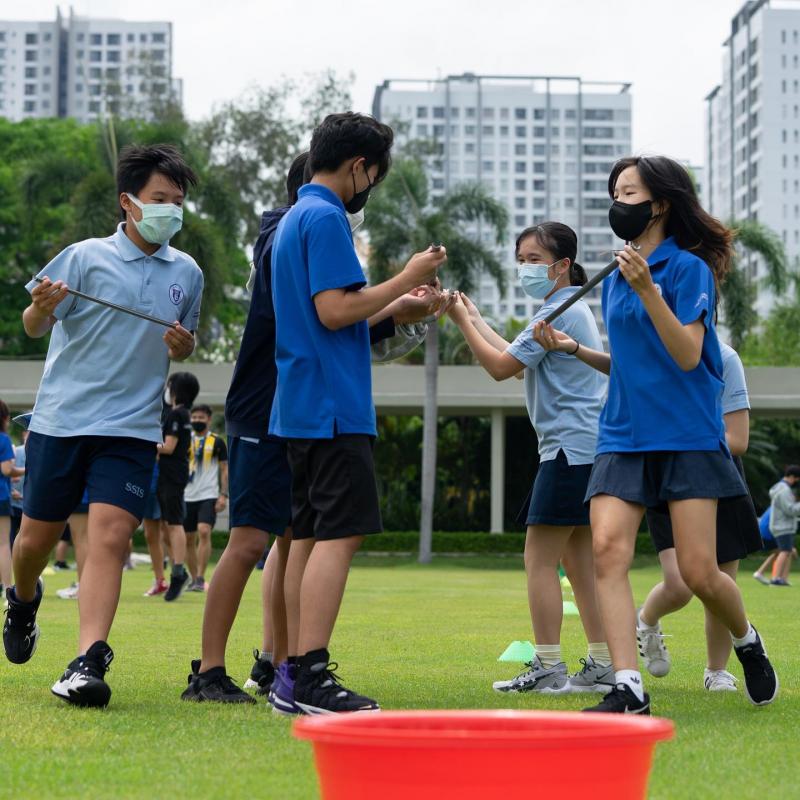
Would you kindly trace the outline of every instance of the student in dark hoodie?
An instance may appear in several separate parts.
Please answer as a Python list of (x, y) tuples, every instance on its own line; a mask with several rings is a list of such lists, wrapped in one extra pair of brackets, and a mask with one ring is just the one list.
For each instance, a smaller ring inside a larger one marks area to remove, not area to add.
[[(277, 536), (262, 576), (262, 596), (264, 608), (264, 640), (262, 649), (256, 652), (248, 686), (258, 685), (258, 694), (268, 694), (275, 672), (273, 665), (286, 661), (288, 649), (283, 581), (291, 536), (291, 473), (287, 458), (285, 441), (268, 434), (269, 418), (277, 380), (275, 357), (275, 319), (271, 289), (271, 248), (279, 222), (297, 200), (298, 189), (310, 179), (306, 169), (307, 151), (295, 158), (286, 177), (287, 206), (263, 212), (260, 233), (253, 252), (253, 270), (248, 286), (251, 291), (251, 302), (225, 407), (229, 457), (229, 479), (230, 537), (209, 585), (202, 626), (202, 660), (192, 662), (192, 675), (181, 699), (235, 703), (255, 703), (254, 698), (236, 685), (226, 673), (224, 653), (245, 585), (269, 542), (270, 533)], [(440, 291), (424, 287), (399, 299), (377, 316), (370, 330), (371, 344), (395, 336), (395, 324), (414, 323), (437, 311), (441, 300)], [(277, 712), (293, 710), (276, 708)]]

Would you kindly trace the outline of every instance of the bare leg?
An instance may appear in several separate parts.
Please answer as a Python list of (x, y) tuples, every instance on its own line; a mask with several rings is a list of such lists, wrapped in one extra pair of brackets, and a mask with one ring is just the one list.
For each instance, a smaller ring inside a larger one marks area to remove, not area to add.
[(199, 576), (198, 568), (198, 539), (196, 530), (191, 532), (187, 531), (185, 535), (185, 558), (188, 569), (193, 581)]
[(773, 572), (779, 577), (784, 579), (784, 575), (788, 576), (791, 562), (791, 555), (790, 551), (779, 551), (776, 558)]
[(776, 559), (777, 551), (773, 551), (775, 552), (770, 553), (763, 563), (760, 565), (756, 571), (756, 574), (763, 575), (766, 570), (773, 564)]
[(352, 559), (363, 542), (364, 536), (352, 536), (342, 539), (317, 541), (307, 562), (302, 581), (300, 603), (300, 623), (298, 646), (300, 654), (328, 647), (342, 599)]
[(587, 526), (577, 526), (567, 542), (562, 558), (564, 569), (571, 584), (577, 607), (579, 611), (582, 625), (588, 642), (593, 643), (605, 642), (606, 638), (596, 596), (596, 592), (591, 528)]
[(797, 558), (797, 552), (795, 548), (793, 548), (790, 554), (790, 558), (787, 559), (785, 564), (784, 571), (782, 575), (780, 575), (784, 580), (788, 580), (791, 568), (792, 562), (794, 560)]
[(48, 563), (51, 552), (63, 532), (66, 521), (48, 522), (32, 519), (23, 514), (20, 531), (15, 541), (12, 557), (16, 597), (23, 602), (31, 602), (35, 599), (37, 581)]
[(298, 540), (292, 539), (287, 563), (284, 586), (288, 633), (288, 652), (290, 656), (297, 656), (301, 654), (298, 648), (301, 610), (301, 590), (304, 572), (309, 559), (315, 545), (315, 540), (311, 538)]
[[(279, 556), (277, 543), (280, 537), (276, 537), (267, 555), (262, 572), (260, 586), (262, 606), (262, 652), (273, 653), (274, 660), (274, 641), (272, 613), (272, 592), (275, 580), (277, 561)], [(283, 592), (281, 588), (281, 597), (283, 597)], [(285, 601), (284, 603), (284, 617), (285, 615)], [(291, 543), (287, 542), (286, 547)]]
[(138, 524), (138, 520), (126, 511), (110, 504), (92, 503), (89, 508), (88, 545), (78, 597), (80, 616), (79, 654), (83, 654), (94, 642), (107, 640), (119, 600), (124, 559), (129, 539)]
[(163, 520), (160, 522), (161, 542), (163, 551), (171, 562), (174, 563), (174, 562), (169, 531), (169, 527)]
[(79, 583), (86, 558), (88, 543), (88, 514), (72, 514), (69, 519), (73, 546), (76, 560), (77, 578)]
[(145, 519), (143, 522), (145, 537), (151, 559), (154, 576), (157, 582), (161, 583), (164, 579), (163, 563), (164, 555), (161, 539), (161, 525), (159, 520)]
[(608, 495), (599, 495), (591, 498), (590, 511), (596, 579), (597, 597), (611, 657), (615, 671), (626, 670), (639, 670), (637, 656), (635, 606), (628, 574), (633, 556), (637, 531), (644, 511), (643, 507)]
[(204, 523), (198, 523), (198, 535), (199, 539), (197, 547), (197, 577), (204, 578), (211, 554), (211, 536), (212, 530), (211, 525)]
[(716, 558), (716, 511), (717, 503), (715, 499), (691, 499), (670, 502), (669, 505), (678, 562), (682, 577), (692, 591), (714, 615), (720, 619), (734, 636), (743, 637), (747, 633), (748, 623), (740, 591), (730, 576), (720, 571)]
[(574, 527), (567, 527), (543, 525), (532, 525), (527, 528), (524, 556), (526, 572), (529, 604), (535, 641), (539, 645), (559, 645), (563, 616), (563, 600), (558, 574), (558, 565), (567, 543), (573, 532)]
[[(725, 670), (732, 650), (732, 641), (730, 632), (723, 623), (706, 608), (705, 613), (705, 626), (708, 658), (707, 665), (709, 670)], [(719, 565), (720, 570), (731, 577), (735, 582), (739, 564), (738, 560)]]
[(180, 525), (167, 525), (168, 531), (168, 538), (170, 545), (170, 552), (173, 566), (185, 564), (186, 558), (186, 534), (182, 524)]
[[(277, 537), (272, 550), (276, 551), (277, 556), (275, 561), (269, 606), (269, 615), (264, 609), (264, 617), (270, 616), (272, 621), (272, 641), (273, 663), (278, 665), (288, 658), (288, 630), (284, 587), (285, 577), (291, 542), (291, 529), (287, 529), (282, 537)], [(265, 620), (265, 649), (267, 649), (267, 633)]]
[(655, 626), (663, 617), (680, 609), (687, 605), (693, 596), (691, 591), (681, 576), (674, 547), (662, 551), (659, 556), (662, 568), (663, 580), (654, 586), (647, 597), (641, 611), (641, 618), (644, 623), (650, 626)]
[(200, 671), (204, 672), (214, 667), (224, 667), (226, 645), (241, 599), (246, 583), (268, 542), (269, 536), (265, 531), (250, 527), (236, 527), (231, 530), (229, 541), (216, 567), (213, 580), (209, 584), (208, 598), (204, 608), (202, 635), (202, 658)]
[(10, 516), (2, 516), (0, 519), (0, 583), (5, 587), (11, 586), (13, 581), (10, 541), (10, 526), (11, 520)]
[(60, 562), (66, 562), (68, 554), (69, 542), (60, 539), (56, 546), (55, 551), (54, 557), (55, 561)]

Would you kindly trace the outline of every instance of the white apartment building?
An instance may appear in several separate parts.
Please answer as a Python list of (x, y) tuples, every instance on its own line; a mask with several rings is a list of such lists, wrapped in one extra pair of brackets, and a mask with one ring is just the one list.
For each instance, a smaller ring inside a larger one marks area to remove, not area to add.
[[(483, 310), (499, 320), (531, 318), (539, 302), (528, 299), (517, 282), (513, 240), (524, 228), (550, 219), (570, 225), (578, 235), (578, 259), (590, 274), (611, 261), (615, 239), (609, 227), (607, 179), (614, 160), (631, 153), (631, 97), (628, 84), (584, 81), (577, 77), (480, 76), (469, 73), (429, 81), (387, 80), (375, 90), (373, 115), (398, 129), (398, 146), (409, 140), (434, 140), (441, 154), (429, 162), (432, 199), (435, 204), (449, 188), (463, 182), (480, 182), (509, 209), (509, 240), (501, 251), (507, 270), (507, 292), (501, 297), (493, 280), (486, 275), (480, 282), (478, 299)], [(598, 291), (589, 301), (600, 320)], [(486, 244), (492, 244), (491, 232), (481, 232)]]
[(0, 115), (15, 121), (31, 117), (73, 117), (83, 122), (91, 121), (107, 113), (146, 116), (154, 99), (181, 98), (181, 84), (172, 78), (172, 24), (168, 22), (136, 22), (75, 16), (71, 10), (66, 19), (58, 11), (55, 22), (22, 22), (0, 21)]
[[(711, 213), (723, 220), (756, 219), (773, 230), (783, 239), (791, 269), (800, 267), (800, 3), (775, 0), (753, 0), (745, 3), (732, 21), (730, 35), (724, 43), (722, 81), (706, 98), (704, 204)], [(774, 295), (759, 284), (766, 270), (760, 259), (751, 257), (748, 264), (750, 276), (759, 288), (756, 310), (764, 318), (775, 303)]]

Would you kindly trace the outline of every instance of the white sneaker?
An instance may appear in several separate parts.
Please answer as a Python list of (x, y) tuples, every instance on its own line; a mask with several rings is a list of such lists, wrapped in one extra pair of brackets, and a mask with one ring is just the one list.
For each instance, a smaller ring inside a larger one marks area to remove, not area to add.
[(704, 672), (704, 685), (706, 690), (711, 691), (737, 691), (737, 680), (735, 676), (725, 670), (710, 670), (706, 668)]
[(659, 622), (655, 627), (644, 626), (641, 621), (639, 608), (637, 612), (637, 640), (640, 654), (644, 661), (647, 671), (655, 677), (662, 677), (668, 674), (671, 666), (671, 658), (663, 641), (664, 636)]
[(70, 587), (63, 589), (57, 590), (56, 594), (59, 598), (67, 600), (73, 600), (78, 598), (78, 591), (79, 587), (77, 582), (73, 582)]
[(529, 669), (510, 680), (493, 682), (493, 690), (502, 693), (513, 693), (534, 692), (546, 694), (561, 694), (570, 692), (569, 677), (565, 663), (561, 662), (551, 668), (545, 668), (537, 655), (533, 661), (526, 664)]
[(574, 693), (585, 693), (594, 692), (606, 694), (616, 685), (615, 674), (613, 665), (602, 666), (596, 663), (590, 655), (585, 659), (580, 659), (582, 670), (569, 676), (569, 683), (570, 691)]
[(753, 578), (764, 585), (770, 585), (771, 581), (763, 575), (757, 571), (753, 573)]

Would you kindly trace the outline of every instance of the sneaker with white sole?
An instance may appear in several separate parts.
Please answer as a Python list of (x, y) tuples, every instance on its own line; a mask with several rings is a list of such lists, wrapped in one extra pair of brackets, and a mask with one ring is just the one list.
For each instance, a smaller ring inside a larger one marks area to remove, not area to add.
[(737, 691), (737, 680), (734, 675), (725, 670), (711, 670), (706, 668), (704, 672), (704, 686), (706, 690), (717, 692), (721, 691), (728, 692), (733, 692)]
[(297, 668), (294, 689), (294, 701), (303, 713), (311, 715), (326, 715), (340, 713), (373, 712), (381, 711), (375, 700), (359, 694), (342, 685), (340, 677), (336, 673), (339, 664), (331, 662), (326, 656), (326, 660), (311, 665), (305, 669)]
[(647, 715), (651, 715), (650, 704), (650, 696), (645, 692), (641, 701), (629, 686), (619, 682), (604, 698), (598, 705), (583, 709), (584, 712), (615, 713)]
[(779, 683), (778, 678), (770, 662), (760, 636), (755, 630), (756, 638), (755, 642), (740, 647), (734, 646), (734, 651), (743, 667), (745, 686), (745, 693), (749, 701), (755, 705), (765, 705), (771, 703), (777, 696), (779, 689)]
[(40, 630), (36, 622), (36, 616), (43, 596), (44, 588), (43, 580), (38, 578), (34, 600), (26, 603), (18, 600), (13, 586), (6, 589), (7, 608), (5, 612), (6, 618), (3, 630), (3, 643), (6, 656), (9, 661), (16, 664), (22, 664), (28, 662), (35, 652), (40, 634)]
[(283, 662), (276, 669), (273, 683), (267, 699), (276, 715), (290, 716), (303, 714), (302, 709), (294, 702), (294, 689), (296, 673), (296, 665)]
[(148, 597), (152, 597), (162, 595), (167, 592), (169, 587), (165, 579), (154, 580), (153, 584), (149, 590), (145, 592), (143, 596)]
[(56, 595), (61, 599), (70, 600), (74, 600), (78, 599), (78, 594), (79, 586), (77, 582), (73, 582), (69, 587), (62, 589), (56, 591)]
[(642, 624), (639, 609), (636, 616), (637, 622), (637, 640), (639, 651), (648, 672), (655, 677), (663, 677), (667, 675), (671, 666), (671, 659), (663, 640), (665, 638), (659, 622), (654, 626), (647, 626)]
[(589, 693), (594, 692), (604, 694), (608, 693), (616, 685), (615, 672), (612, 665), (603, 666), (596, 663), (590, 655), (585, 659), (579, 659), (583, 669), (569, 676), (569, 691), (575, 693)]
[(268, 695), (275, 677), (275, 670), (274, 666), (270, 660), (262, 658), (259, 650), (254, 648), (253, 655), (255, 660), (248, 679), (244, 684), (243, 688), (248, 689), (256, 689), (258, 695)]
[(762, 574), (756, 570), (752, 576), (755, 580), (764, 585), (770, 585), (771, 581), (766, 577)]
[(545, 667), (537, 655), (532, 661), (526, 663), (527, 670), (521, 673), (511, 680), (493, 682), (493, 689), (500, 693), (512, 693), (535, 692), (545, 694), (561, 694), (570, 692), (570, 679), (565, 662), (561, 662), (550, 668)]
[(77, 657), (70, 663), (61, 677), (51, 688), (53, 694), (71, 704), (82, 707), (107, 707), (111, 694), (111, 689), (105, 681), (104, 677), (114, 656), (107, 642), (99, 641), (91, 645), (85, 655)]

